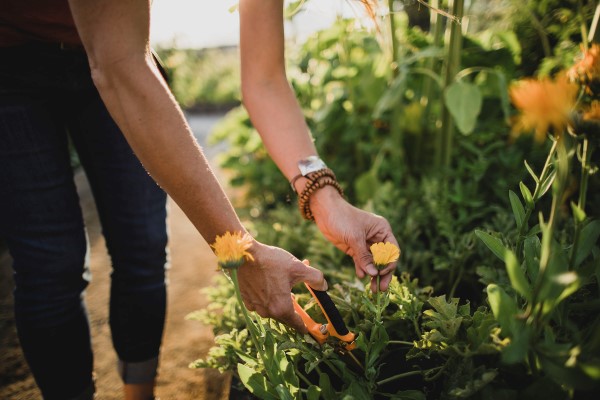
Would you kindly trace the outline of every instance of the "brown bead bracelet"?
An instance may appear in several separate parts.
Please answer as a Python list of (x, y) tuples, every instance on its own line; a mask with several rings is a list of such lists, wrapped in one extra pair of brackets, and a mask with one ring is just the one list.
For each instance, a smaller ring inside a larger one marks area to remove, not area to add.
[(343, 190), (337, 181), (336, 177), (332, 170), (327, 168), (310, 173), (305, 176), (308, 180), (303, 190), (299, 195), (298, 202), (299, 209), (304, 219), (310, 220), (314, 221), (314, 217), (310, 208), (310, 197), (318, 190), (326, 186), (333, 186), (343, 197)]

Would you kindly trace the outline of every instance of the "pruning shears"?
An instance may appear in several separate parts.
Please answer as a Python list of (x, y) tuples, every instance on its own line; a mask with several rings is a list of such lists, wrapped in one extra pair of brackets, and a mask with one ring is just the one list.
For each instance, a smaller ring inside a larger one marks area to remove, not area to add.
[(338, 339), (336, 350), (339, 354), (352, 360), (349, 364), (358, 368), (360, 372), (364, 372), (364, 368), (362, 364), (352, 351), (356, 349), (356, 341), (357, 335), (350, 331), (347, 327), (339, 311), (326, 291), (320, 291), (312, 288), (305, 282), (307, 288), (325, 316), (327, 323), (321, 323), (314, 321), (298, 303), (292, 293), (292, 298), (295, 311), (299, 314), (306, 327), (311, 336), (322, 346), (330, 336)]

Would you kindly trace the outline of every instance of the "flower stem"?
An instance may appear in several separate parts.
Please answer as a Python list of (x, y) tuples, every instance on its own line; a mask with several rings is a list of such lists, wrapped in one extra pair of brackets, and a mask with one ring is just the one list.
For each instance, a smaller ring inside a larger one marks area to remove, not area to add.
[(390, 340), (389, 339), (388, 344), (398, 344), (405, 345), (414, 346), (414, 343), (412, 342), (397, 340)]
[(411, 371), (395, 375), (377, 382), (378, 387), (379, 386), (396, 380), (412, 376), (418, 375), (422, 375), (424, 373), (423, 372), (419, 370), (417, 371)]
[(249, 313), (243, 301), (239, 287), (239, 283), (237, 275), (237, 268), (232, 268), (230, 271), (231, 278), (234, 285), (234, 288), (237, 300), (245, 320), (251, 339), (260, 357), (262, 358), (261, 349), (258, 343), (258, 332), (257, 328), (255, 324), (250, 317)]
[[(587, 189), (588, 185), (591, 155), (592, 151), (589, 148), (589, 143), (587, 138), (584, 138), (582, 145), (581, 166), (581, 174), (579, 190), (578, 207), (581, 211), (585, 212), (586, 199), (587, 195)], [(575, 220), (576, 226), (574, 240), (571, 252), (569, 265), (573, 266), (576, 258), (582, 226), (582, 221)]]
[(379, 322), (381, 322), (382, 314), (381, 298), (380, 283), (380, 275), (377, 275), (377, 315), (376, 320)]

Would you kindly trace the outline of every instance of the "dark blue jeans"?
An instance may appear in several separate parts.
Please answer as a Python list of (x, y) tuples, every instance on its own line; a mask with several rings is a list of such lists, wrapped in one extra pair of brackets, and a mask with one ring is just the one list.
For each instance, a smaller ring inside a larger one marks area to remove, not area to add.
[(110, 323), (114, 346), (121, 361), (121, 370), (126, 383), (140, 383), (153, 380), (163, 331), (166, 303), (165, 273), (167, 236), (166, 231), (166, 196), (145, 171), (108, 113), (91, 80), (85, 53), (77, 50), (65, 50), (49, 44), (0, 49), (0, 237), (4, 237), (14, 261), (15, 296), (15, 315), (20, 342), (28, 362), (45, 399), (82, 398), (93, 390), (92, 372), (93, 363), (88, 322), (83, 297), (90, 278), (86, 257), (87, 251), (86, 233), (73, 177), (69, 148), (72, 142), (90, 182), (113, 267), (110, 304)]

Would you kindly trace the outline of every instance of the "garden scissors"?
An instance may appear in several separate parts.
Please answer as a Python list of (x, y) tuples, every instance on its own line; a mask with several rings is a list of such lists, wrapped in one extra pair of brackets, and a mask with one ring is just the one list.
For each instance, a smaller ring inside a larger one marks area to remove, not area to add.
[(339, 340), (335, 350), (344, 357), (347, 356), (354, 362), (350, 365), (359, 366), (360, 372), (364, 372), (364, 368), (362, 364), (352, 352), (356, 347), (356, 339), (357, 335), (348, 330), (339, 311), (326, 291), (315, 290), (305, 283), (307, 288), (321, 309), (327, 320), (325, 324), (314, 321), (298, 303), (292, 293), (293, 306), (295, 310), (300, 316), (312, 337), (321, 345), (325, 343), (328, 337), (334, 337)]

